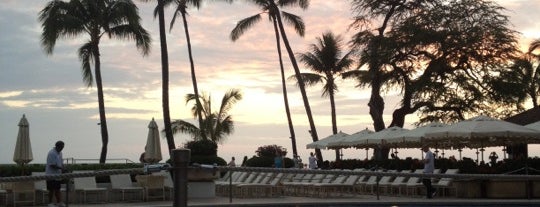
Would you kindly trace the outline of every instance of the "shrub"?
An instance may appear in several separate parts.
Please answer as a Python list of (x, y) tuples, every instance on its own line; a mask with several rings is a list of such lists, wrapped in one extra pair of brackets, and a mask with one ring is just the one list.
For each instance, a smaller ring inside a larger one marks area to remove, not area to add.
[(191, 150), (191, 153), (192, 157), (201, 155), (202, 156), (212, 156), (217, 157), (217, 151), (218, 145), (214, 142), (210, 140), (196, 140), (194, 141), (190, 141), (186, 143), (184, 147)]
[(272, 158), (276, 156), (276, 152), (281, 154), (282, 156), (286, 156), (287, 152), (287, 150), (281, 146), (273, 145), (265, 145), (267, 146), (262, 146), (257, 149), (256, 152), (257, 156), (262, 157), (272, 157)]

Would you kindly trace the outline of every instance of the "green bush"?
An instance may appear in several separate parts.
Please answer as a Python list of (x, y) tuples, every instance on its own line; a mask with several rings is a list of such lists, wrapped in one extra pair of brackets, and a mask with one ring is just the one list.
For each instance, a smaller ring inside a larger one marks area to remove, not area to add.
[(262, 157), (272, 157), (276, 156), (276, 153), (278, 153), (282, 155), (282, 156), (286, 156), (287, 152), (287, 150), (281, 146), (273, 145), (265, 145), (267, 146), (262, 146), (257, 149), (256, 152), (257, 156)]
[(218, 145), (214, 142), (210, 140), (197, 140), (195, 141), (190, 141), (186, 143), (184, 147), (191, 150), (191, 155), (193, 156), (191, 157), (200, 155), (205, 156), (212, 156), (217, 157), (217, 153)]
[[(246, 167), (274, 167), (274, 157), (270, 157), (266, 156), (262, 157), (254, 156), (246, 161)], [(290, 168), (294, 166), (294, 163), (292, 159), (285, 157), (284, 160), (284, 167), (286, 168)]]

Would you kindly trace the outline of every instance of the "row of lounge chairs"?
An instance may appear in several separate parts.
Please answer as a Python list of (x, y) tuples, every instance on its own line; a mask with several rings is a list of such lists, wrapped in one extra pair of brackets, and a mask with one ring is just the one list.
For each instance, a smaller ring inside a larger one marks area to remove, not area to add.
[[(283, 195), (294, 196), (303, 196), (320, 197), (339, 196), (361, 194), (377, 194), (397, 196), (421, 196), (425, 189), (423, 185), (421, 176), (410, 176), (406, 173), (422, 174), (422, 170), (406, 171), (398, 172), (394, 170), (382, 171), (378, 171), (392, 173), (391, 175), (367, 175), (361, 173), (369, 171), (365, 169), (356, 169), (351, 172), (340, 174), (339, 171), (335, 174), (301, 173), (283, 173), (261, 172), (239, 172), (237, 171), (229, 172), (216, 182), (216, 195), (225, 196), (231, 196), (244, 198), (249, 197), (274, 197)], [(442, 178), (440, 179), (432, 179), (433, 186), (437, 189), (441, 196), (446, 196), (451, 194), (456, 195), (456, 190), (452, 185), (452, 178)], [(448, 169), (443, 173), (448, 174), (454, 174), (458, 173), (458, 169)], [(436, 169), (435, 173), (441, 173), (441, 169)]]

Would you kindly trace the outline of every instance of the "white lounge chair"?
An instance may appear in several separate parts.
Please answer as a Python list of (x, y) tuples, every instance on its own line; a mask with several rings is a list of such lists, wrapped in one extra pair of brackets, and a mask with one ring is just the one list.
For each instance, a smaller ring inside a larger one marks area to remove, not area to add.
[[(454, 192), (453, 196), (457, 194), (457, 187), (456, 189), (454, 185), (453, 187), (453, 180), (455, 179), (446, 177), (445, 178), (441, 178), (437, 183), (433, 184), (433, 188), (434, 187), (440, 191), (442, 196), (445, 196), (450, 195), (453, 193), (449, 191), (454, 191), (453, 194)], [(443, 174), (457, 174), (459, 171), (459, 169), (447, 169), (445, 173)]]
[[(87, 203), (87, 199), (90, 195), (94, 194), (95, 196), (95, 202), (100, 203), (105, 203), (108, 201), (108, 197), (107, 188), (99, 187), (97, 187), (97, 184), (94, 176), (90, 177), (80, 177), (74, 178), (74, 190), (77, 196), (77, 199), (80, 200), (81, 195), (82, 197), (82, 201), (83, 203)], [(75, 171), (72, 173), (80, 173), (89, 172), (91, 171)], [(101, 197), (101, 201), (99, 201), (100, 199)]]
[(133, 200), (144, 200), (144, 188), (139, 186), (135, 186), (133, 183), (129, 174), (120, 174), (116, 175), (111, 175), (110, 178), (111, 184), (111, 188), (112, 192), (120, 192), (121, 194), (121, 201), (126, 201), (126, 194), (133, 194), (135, 195)]

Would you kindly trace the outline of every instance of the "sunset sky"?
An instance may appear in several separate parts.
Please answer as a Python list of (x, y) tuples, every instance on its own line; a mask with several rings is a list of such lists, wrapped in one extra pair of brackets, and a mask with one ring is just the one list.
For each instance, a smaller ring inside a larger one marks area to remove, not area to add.
[[(1, 0), (0, 5), (0, 147), (0, 163), (11, 163), (20, 119), (25, 113), (30, 125), (30, 134), (34, 156), (34, 163), (44, 163), (46, 154), (58, 139), (65, 141), (64, 158), (98, 159), (101, 146), (96, 87), (86, 88), (82, 81), (77, 50), (88, 37), (82, 36), (75, 39), (62, 39), (57, 42), (53, 55), (46, 55), (40, 45), (41, 28), (37, 18), (38, 13), (48, 1), (42, 0)], [(257, 8), (241, 1), (231, 4), (211, 2), (202, 6), (200, 11), (190, 10), (189, 24), (199, 89), (210, 94), (216, 108), (223, 94), (230, 88), (240, 89), (245, 97), (231, 111), (235, 124), (235, 132), (219, 146), (218, 154), (226, 160), (233, 156), (240, 160), (244, 156), (252, 157), (258, 146), (276, 144), (288, 149), (290, 158), (292, 152), (283, 104), (279, 68), (272, 25), (266, 18), (233, 43), (228, 37), (237, 21), (260, 12)], [(155, 118), (161, 131), (163, 124), (161, 106), (161, 72), (158, 24), (152, 14), (155, 4), (135, 1), (139, 8), (143, 27), (151, 33), (153, 40), (151, 54), (146, 57), (140, 55), (132, 42), (102, 38), (100, 46), (106, 111), (109, 134), (108, 158), (126, 158), (136, 161), (144, 148), (150, 120)], [(309, 10), (284, 9), (302, 17), (306, 26), (305, 37), (300, 37), (291, 30), (286, 31), (294, 52), (305, 52), (310, 44), (326, 30), (342, 35), (345, 41), (349, 41), (354, 31), (346, 30), (351, 21), (350, 1), (311, 0)], [(193, 93), (183, 27), (178, 19), (176, 24), (167, 37), (170, 63), (170, 94), (171, 118), (193, 121), (183, 95)], [(367, 105), (370, 90), (354, 88), (354, 82), (338, 82), (340, 88), (336, 98), (339, 131), (351, 134), (366, 128), (373, 128)], [(540, 38), (540, 0), (499, 0), (500, 5), (506, 8), (514, 30), (521, 32), (520, 43), (525, 48), (534, 38)], [(308, 124), (300, 93), (293, 82), (287, 84), (300, 156), (306, 160), (309, 152), (304, 146), (312, 141), (308, 131)], [(321, 98), (320, 85), (307, 89), (319, 137), (323, 138), (331, 134), (330, 106), (327, 98)], [(391, 112), (397, 107), (396, 92), (386, 94), (385, 120), (388, 126)], [(365, 158), (365, 151), (348, 149), (344, 153), (345, 158)], [(186, 134), (176, 134), (175, 139), (176, 145), (180, 146), (190, 139)], [(402, 150), (400, 156), (420, 156), (419, 150)], [(288, 56), (283, 56), (288, 77), (293, 74)], [(414, 128), (410, 125), (417, 119), (415, 115), (409, 115), (405, 128)], [(333, 152), (323, 150), (324, 159), (334, 160)], [(530, 151), (530, 156), (540, 156), (540, 150), (533, 146)], [(162, 139), (162, 152), (167, 158), (166, 140)], [(166, 21), (171, 22), (172, 8), (166, 11)], [(473, 150), (464, 153), (472, 156)]]

